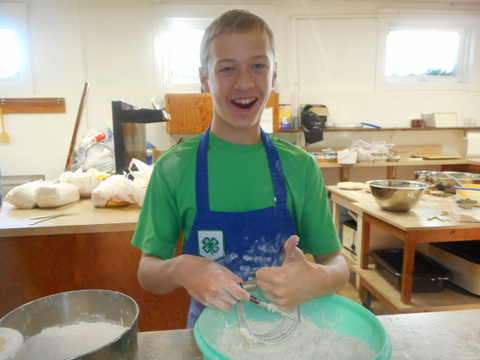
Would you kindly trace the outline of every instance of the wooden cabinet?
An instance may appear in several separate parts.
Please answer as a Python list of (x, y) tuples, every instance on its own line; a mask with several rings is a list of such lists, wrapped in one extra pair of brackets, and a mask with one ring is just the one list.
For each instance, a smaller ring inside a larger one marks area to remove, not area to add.
[[(190, 134), (203, 133), (211, 123), (213, 116), (213, 106), (211, 96), (207, 93), (201, 94), (166, 94), (165, 101), (167, 113), (171, 115), (171, 121), (167, 122), (167, 133), (176, 134)], [(278, 93), (272, 93), (267, 103), (267, 107), (273, 107), (273, 121), (274, 131), (277, 132), (279, 127), (279, 98)]]

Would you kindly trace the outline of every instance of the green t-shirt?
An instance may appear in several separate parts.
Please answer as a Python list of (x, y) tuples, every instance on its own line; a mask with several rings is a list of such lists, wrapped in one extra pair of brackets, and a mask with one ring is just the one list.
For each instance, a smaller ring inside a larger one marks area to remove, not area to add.
[[(184, 242), (188, 238), (196, 213), (195, 184), (196, 158), (198, 145), (201, 134), (165, 152), (156, 162), (149, 184), (132, 243), (146, 254), (166, 259), (172, 257), (181, 231), (184, 235)], [(275, 205), (273, 186), (265, 149), (262, 142), (254, 145), (238, 145), (226, 142), (210, 133), (208, 149), (208, 175), (210, 208), (212, 211), (239, 212), (261, 209)], [(304, 151), (278, 138), (270, 137), (278, 150), (286, 180), (288, 198), (287, 203), (293, 218), (303, 250), (307, 253), (320, 255), (336, 251), (341, 247), (332, 219), (323, 179), (319, 168), (314, 158)]]

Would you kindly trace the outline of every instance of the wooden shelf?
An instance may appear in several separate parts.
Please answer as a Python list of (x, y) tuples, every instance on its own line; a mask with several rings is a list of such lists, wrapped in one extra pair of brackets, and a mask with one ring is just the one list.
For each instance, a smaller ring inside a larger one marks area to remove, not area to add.
[[(376, 131), (374, 132), (397, 131), (440, 131), (463, 130), (479, 130), (480, 132), (480, 127), (462, 127), (440, 128), (427, 127), (419, 128), (372, 128), (368, 127), (348, 128), (343, 128), (327, 127), (322, 130), (325, 132), (344, 132), (346, 131), (353, 132)], [(282, 133), (293, 132), (297, 132), (304, 131), (301, 129), (289, 129), (285, 130), (279, 130), (278, 132)]]
[(404, 127), (406, 128), (401, 127), (397, 128), (372, 128), (368, 127), (356, 128), (342, 128), (328, 127), (323, 130), (325, 131), (330, 132), (347, 131), (351, 131), (355, 132), (362, 131), (435, 131), (442, 130), (440, 131), (461, 130), (480, 130), (480, 127), (460, 127), (438, 128), (430, 127), (416, 128)]
[(396, 313), (414, 313), (432, 311), (440, 311), (466, 309), (480, 309), (480, 301), (477, 297), (467, 295), (445, 288), (440, 292), (413, 293), (412, 297), (412, 301), (408, 304), (403, 303), (400, 299), (400, 291), (390, 284), (380, 273), (375, 270), (374, 265), (369, 265), (369, 269), (362, 269), (357, 265), (352, 265), (353, 271), (360, 277), (362, 285), (366, 287), (375, 297), (389, 300), (383, 304), (389, 304), (394, 305), (388, 307)]

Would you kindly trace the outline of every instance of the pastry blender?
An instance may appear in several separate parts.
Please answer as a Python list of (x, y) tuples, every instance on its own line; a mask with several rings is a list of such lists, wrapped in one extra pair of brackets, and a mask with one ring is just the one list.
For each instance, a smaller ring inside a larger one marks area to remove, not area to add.
[[(250, 327), (245, 315), (244, 306), (244, 302), (239, 302), (237, 305), (237, 313), (241, 326), (248, 330), (251, 336), (256, 340), (263, 343), (268, 344), (278, 343), (288, 337), (296, 328), (300, 322), (300, 312), (298, 307), (295, 308), (287, 312), (282, 310), (271, 304), (252, 295), (250, 297), (250, 302), (270, 311), (275, 312), (283, 316), (283, 319), (276, 323), (278, 326), (274, 327), (271, 331), (264, 333), (254, 333)], [(240, 286), (250, 292), (258, 288), (255, 280), (238, 283)]]

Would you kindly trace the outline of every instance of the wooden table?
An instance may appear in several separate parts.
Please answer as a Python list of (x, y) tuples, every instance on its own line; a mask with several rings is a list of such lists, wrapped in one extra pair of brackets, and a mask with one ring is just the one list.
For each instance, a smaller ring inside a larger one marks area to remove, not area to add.
[[(336, 186), (328, 186), (333, 204), (334, 220), (337, 216), (339, 206), (344, 206), (356, 213), (359, 221), (357, 231), (361, 239), (357, 247), (359, 253), (358, 262), (350, 262), (350, 268), (359, 276), (359, 290), (363, 299), (367, 292), (372, 294), (394, 313), (404, 313), (426, 311), (440, 311), (462, 309), (475, 309), (480, 308), (480, 299), (475, 297), (456, 292), (446, 288), (442, 292), (422, 293), (413, 294), (413, 275), (416, 244), (452, 241), (473, 240), (480, 240), (480, 223), (462, 223), (452, 219), (442, 222), (437, 219), (428, 220), (428, 218), (445, 209), (450, 210), (455, 206), (453, 198), (443, 198), (425, 195), (419, 203), (411, 210), (405, 213), (397, 213), (381, 209), (369, 194), (364, 191), (341, 190)], [(372, 227), (378, 227), (404, 242), (404, 259), (402, 271), (402, 279), (400, 292), (378, 273), (370, 262), (371, 240), (371, 233)]]
[[(413, 209), (406, 213), (397, 213), (380, 209), (376, 203), (362, 203), (357, 205), (363, 211), (362, 228), (362, 254), (360, 266), (363, 270), (369, 267), (368, 256), (370, 252), (370, 232), (371, 226), (376, 226), (404, 241), (404, 245), (401, 291), (401, 301), (406, 304), (410, 303), (412, 298), (413, 278), (416, 245), (422, 243), (429, 243), (455, 241), (474, 240), (480, 239), (480, 223), (462, 223), (454, 220), (440, 221), (435, 218), (429, 221), (430, 217), (445, 209), (447, 202), (434, 202), (420, 201)], [(451, 200), (449, 210), (455, 206)], [(478, 304), (480, 308), (480, 299)]]
[[(167, 295), (159, 296), (148, 292), (139, 285), (137, 278), (138, 265), (141, 254), (140, 250), (130, 244), (136, 225), (140, 210), (136, 204), (118, 208), (95, 208), (89, 198), (62, 207), (49, 209), (17, 209), (8, 203), (4, 203), (0, 213), (0, 318), (21, 305), (39, 298), (61, 292), (84, 289), (102, 289), (118, 291), (130, 296), (137, 302), (140, 308), (139, 327), (141, 331), (176, 329), (185, 328), (190, 297), (183, 288)], [(72, 215), (60, 217), (30, 226), (30, 216), (50, 215), (60, 213), (68, 213)]]

